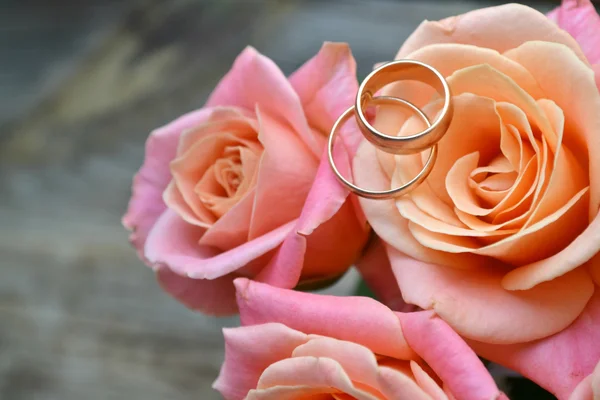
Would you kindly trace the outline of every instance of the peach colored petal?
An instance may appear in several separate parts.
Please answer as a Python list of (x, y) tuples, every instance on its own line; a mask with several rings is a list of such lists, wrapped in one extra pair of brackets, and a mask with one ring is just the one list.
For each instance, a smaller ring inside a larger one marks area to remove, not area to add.
[(557, 23), (559, 27), (566, 30), (577, 40), (588, 59), (592, 64), (600, 62), (600, 18), (593, 4), (590, 0), (563, 0), (561, 6), (549, 13), (548, 17)]
[(596, 366), (593, 373), (592, 374), (592, 380), (591, 384), (593, 393), (597, 398), (600, 397), (600, 360), (599, 362)]
[[(590, 220), (597, 214), (600, 201), (600, 160), (597, 155), (600, 151), (600, 137), (597, 133), (600, 129), (600, 115), (597, 111), (600, 107), (600, 94), (594, 82), (594, 74), (590, 67), (577, 59), (571, 51), (555, 43), (534, 42), (525, 44), (505, 54), (526, 67), (536, 79), (548, 97), (553, 100), (564, 113), (565, 117), (565, 144), (579, 157), (587, 154), (589, 161), (590, 200)], [(539, 59), (561, 59), (560, 64), (550, 63), (540, 63)]]
[[(437, 69), (443, 76), (448, 77), (457, 71), (471, 66), (484, 64), (488, 65), (512, 78), (519, 86), (536, 98), (543, 94), (536, 81), (524, 67), (494, 50), (469, 44), (441, 43), (435, 43), (418, 49), (400, 58), (413, 59), (426, 63)], [(407, 99), (422, 108), (430, 101), (433, 91), (426, 87), (409, 82), (399, 82), (387, 86), (382, 90), (382, 94)], [(387, 120), (387, 126), (400, 126), (405, 118), (393, 109), (386, 109), (382, 107), (378, 113), (377, 118)]]
[(547, 258), (510, 271), (502, 280), (502, 286), (508, 290), (526, 290), (540, 283), (553, 279), (566, 273), (586, 263), (600, 251), (600, 218), (597, 217), (590, 225), (565, 248), (554, 255)]
[(189, 205), (184, 198), (180, 190), (178, 189), (175, 181), (171, 180), (164, 192), (162, 197), (164, 202), (168, 207), (171, 210), (177, 213), (183, 220), (192, 225), (204, 228), (208, 228), (216, 221), (216, 217), (205, 209), (202, 209), (202, 220)]
[(294, 392), (301, 388), (319, 388), (326, 393), (334, 392), (332, 389), (354, 396), (358, 400), (386, 400), (376, 390), (370, 391), (362, 390), (355, 386), (340, 363), (333, 359), (324, 357), (297, 357), (281, 360), (267, 367), (261, 376), (257, 385), (257, 389), (249, 392), (248, 399), (280, 399), (271, 394), (267, 397), (263, 397), (262, 390), (267, 389), (278, 389), (277, 393)]
[(256, 186), (256, 192), (249, 234), (249, 240), (256, 238), (287, 222), (298, 217), (301, 211), (317, 171), (318, 163), (312, 154), (308, 152), (305, 145), (287, 127), (261, 111), (258, 105), (256, 111), (260, 124), (259, 139), (265, 149), (260, 164)]
[(409, 221), (420, 226), (424, 227), (426, 231), (431, 232), (460, 237), (460, 240), (464, 239), (467, 243), (472, 242), (468, 239), (473, 239), (473, 247), (478, 245), (474, 238), (489, 237), (502, 237), (517, 232), (517, 230), (501, 230), (479, 231), (450, 225), (431, 217), (422, 211), (410, 200), (400, 198), (397, 202), (401, 215)]
[(411, 360), (410, 363), (411, 369), (415, 377), (416, 381), (423, 390), (434, 400), (448, 400), (448, 398), (444, 392), (434, 380), (415, 362)]
[[(247, 47), (236, 59), (231, 69), (219, 83), (206, 103), (206, 107), (225, 106), (233, 106), (240, 107), (248, 111), (254, 111), (257, 104), (261, 105), (261, 110), (272, 117), (285, 121), (292, 127), (291, 131), (307, 146), (316, 158), (321, 154), (321, 148), (308, 124), (299, 98), (294, 89), (281, 71), (273, 61), (257, 52), (253, 47)], [(251, 75), (252, 79), (248, 79)]]
[(594, 291), (594, 287), (585, 271), (578, 269), (551, 281), (543, 283), (527, 291), (508, 291), (502, 288), (501, 283), (503, 271), (497, 268), (491, 268), (472, 270), (461, 270), (430, 264), (413, 259), (388, 246), (388, 253), (395, 276), (405, 300), (424, 309), (432, 309), (461, 335), (468, 338), (489, 343), (517, 343), (546, 337), (567, 327), (581, 312)]
[(208, 229), (199, 241), (200, 245), (212, 246), (225, 251), (237, 246), (241, 245), (248, 240), (248, 234), (254, 199), (254, 192), (251, 188), (255, 186), (257, 171), (255, 163), (257, 161), (248, 148), (244, 148), (241, 152), (242, 164), (249, 170), (244, 173), (252, 176), (247, 176), (243, 181), (240, 191), (251, 190), (244, 196), (236, 200), (236, 203)]
[[(521, 265), (537, 261), (549, 257), (566, 246), (585, 228), (584, 220), (587, 204), (587, 188), (578, 193), (558, 211), (541, 221), (501, 240), (481, 247), (468, 240), (429, 231), (421, 226), (413, 223), (409, 223), (409, 228), (415, 239), (425, 246), (430, 248), (453, 253), (469, 252), (493, 257), (506, 263)], [(562, 232), (558, 236), (556, 232)]]
[(177, 150), (177, 154), (181, 155), (199, 141), (208, 136), (225, 132), (234, 133), (244, 145), (259, 153), (263, 150), (260, 145), (256, 140), (256, 134), (247, 134), (251, 132), (258, 132), (258, 123), (253, 113), (247, 110), (234, 107), (221, 106), (212, 108), (205, 108), (207, 115), (205, 120), (198, 124), (182, 131)]
[(416, 50), (431, 44), (446, 43), (461, 43), (480, 47), (489, 48), (503, 52), (516, 47), (526, 42), (537, 40), (564, 44), (574, 51), (582, 60), (586, 58), (576, 41), (567, 33), (559, 28), (543, 14), (527, 6), (516, 4), (508, 4), (500, 6), (479, 9), (460, 16), (451, 17), (437, 22), (425, 21), (418, 27), (404, 43), (397, 55), (396, 60), (402, 58)]
[(184, 221), (171, 210), (166, 210), (156, 223), (148, 237), (145, 250), (146, 256), (153, 265), (165, 265), (176, 273), (198, 279), (215, 279), (240, 269), (249, 263), (280, 245), (284, 237), (294, 225), (295, 220), (261, 237), (225, 252), (220, 252), (216, 249), (211, 247), (198, 245), (198, 241), (204, 229), (188, 224)]
[[(600, 291), (596, 291), (584, 309), (570, 326), (554, 335), (543, 339), (527, 343), (521, 343), (510, 345), (493, 345), (476, 342), (469, 342), (470, 346), (482, 357), (505, 366), (522, 374), (561, 399), (567, 399), (581, 380), (591, 374), (600, 359), (600, 302)], [(527, 322), (519, 323), (515, 321), (513, 326), (525, 327)]]
[(471, 215), (480, 216), (489, 214), (490, 210), (479, 206), (479, 200), (471, 189), (469, 183), (468, 177), (470, 173), (476, 169), (480, 162), (480, 152), (474, 152), (465, 155), (458, 159), (456, 161), (448, 171), (444, 183), (452, 202), (459, 210)]
[(573, 392), (569, 395), (569, 400), (595, 400), (594, 395), (591, 384), (592, 384), (592, 376), (590, 375), (585, 378), (578, 384)]
[(133, 180), (132, 196), (130, 200), (126, 214), (122, 218), (123, 225), (132, 232), (129, 239), (138, 251), (138, 256), (145, 260), (143, 252), (147, 236), (153, 225), (167, 207), (162, 198), (163, 192), (172, 179), (169, 164), (176, 154), (178, 141), (182, 131), (205, 121), (211, 110), (202, 109), (182, 116), (170, 123), (152, 132), (146, 142), (144, 163)]
[[(206, 136), (197, 142), (171, 162), (171, 170), (175, 184), (187, 206), (192, 210), (199, 220), (208, 223), (214, 223), (215, 219), (215, 215), (211, 213), (196, 191), (196, 186), (212, 165), (220, 158), (227, 147), (237, 145), (242, 143), (250, 137), (256, 135), (254, 131), (236, 132), (232, 132), (224, 131), (217, 134)], [(168, 204), (171, 209), (178, 206), (172, 202), (176, 202), (178, 198), (173, 196), (165, 196), (165, 201), (169, 200)]]
[(307, 335), (277, 323), (269, 323), (260, 325), (232, 328), (225, 328), (223, 332), (225, 340), (225, 359), (217, 379), (212, 386), (217, 390), (228, 400), (239, 400), (244, 399), (248, 391), (255, 388), (262, 373), (268, 366), (282, 359), (289, 358), (292, 354), (295, 348), (305, 343), (309, 340)]
[[(481, 361), (457, 333), (444, 321), (438, 317), (431, 310), (404, 314), (397, 313), (403, 327), (408, 333), (407, 339), (412, 347), (422, 356), (424, 360), (435, 372), (449, 389), (457, 398), (466, 400), (487, 399), (498, 399), (501, 394), (489, 373)], [(418, 374), (413, 366), (413, 370), (416, 378)]]
[[(486, 222), (477, 217), (457, 209), (455, 210), (458, 217), (464, 224), (473, 229), (481, 231), (485, 231), (496, 230), (508, 226), (519, 226), (519, 220), (526, 216), (526, 213), (520, 213), (522, 209), (531, 204), (532, 197), (535, 187), (537, 168), (537, 157), (531, 159), (507, 195), (495, 206), (490, 214), (493, 215), (495, 210), (504, 210), (499, 212), (493, 219), (491, 223)], [(509, 218), (513, 214), (521, 216), (514, 219)], [(501, 222), (497, 221), (503, 216), (507, 221)]]
[(226, 251), (242, 245), (248, 241), (248, 233), (253, 204), (254, 204), (254, 191), (252, 191), (245, 196), (237, 201), (226, 213), (207, 229), (203, 236), (199, 240), (199, 245), (213, 247), (222, 251)]
[[(271, 322), (279, 322), (302, 332), (328, 336), (361, 344), (377, 354), (403, 359), (410, 359), (415, 355), (404, 340), (399, 322), (393, 312), (386, 307), (372, 299), (359, 297), (341, 297), (311, 294), (277, 288), (245, 279), (239, 279), (235, 281), (237, 289), (241, 320), (244, 325)], [(379, 328), (374, 331), (370, 328), (375, 324)]]
[[(494, 101), (487, 98), (472, 95), (468, 93), (455, 93), (453, 122), (444, 136), (438, 144), (439, 154), (434, 167), (427, 180), (428, 185), (432, 188), (434, 193), (447, 204), (452, 205), (452, 200), (448, 194), (445, 182), (445, 178), (448, 171), (458, 158), (476, 151), (480, 152), (481, 162), (484, 166), (498, 154), (500, 139), (500, 120), (496, 112)], [(418, 121), (414, 118), (402, 127), (401, 135), (421, 131), (421, 125), (411, 126), (411, 122)], [(407, 164), (412, 163), (409, 157), (396, 156), (397, 169), (409, 171)], [(381, 127), (385, 132), (390, 129)]]
[[(489, 259), (469, 254), (449, 254), (433, 250), (422, 245), (414, 239), (408, 228), (408, 222), (399, 214), (394, 200), (372, 200), (360, 198), (360, 204), (375, 232), (387, 243), (411, 257), (433, 263), (460, 268), (470, 269), (489, 265)], [(379, 162), (375, 148), (366, 141), (360, 148), (354, 160), (353, 172), (355, 180), (359, 186), (375, 190), (386, 190), (390, 188), (390, 182)]]
[(228, 275), (211, 280), (199, 279), (195, 279), (179, 275), (171, 270), (166, 266), (159, 265), (156, 271), (156, 278), (162, 289), (189, 308), (195, 310), (199, 311), (205, 314), (217, 316), (230, 315), (237, 313), (237, 306), (235, 300), (235, 289), (233, 285), (233, 280), (236, 276)]
[[(278, 386), (258, 391), (254, 390), (250, 391), (248, 395), (244, 400), (304, 400), (308, 399), (313, 400), (331, 400), (333, 395), (334, 400), (338, 396), (334, 393), (339, 393), (336, 389), (332, 388), (301, 386), (290, 387)], [(345, 396), (343, 400), (348, 399)], [(354, 399), (351, 396), (350, 399)]]
[(382, 393), (386, 396), (385, 399), (398, 399), (431, 400), (431, 399), (425, 391), (419, 387), (415, 381), (406, 375), (393, 368), (383, 367), (379, 367), (379, 383)]
[(497, 105), (497, 110), (503, 121), (506, 125), (507, 129), (512, 130), (517, 134), (528, 140), (528, 144), (523, 146), (525, 155), (527, 146), (531, 148), (535, 154), (531, 160), (535, 160), (533, 165), (528, 165), (529, 168), (536, 168), (531, 186), (522, 199), (512, 198), (517, 201), (515, 205), (514, 200), (510, 206), (503, 209), (499, 207), (498, 212), (494, 213), (493, 224), (501, 224), (507, 227), (522, 227), (533, 211), (532, 205), (538, 203), (539, 199), (546, 190), (551, 172), (551, 165), (552, 155), (549, 150), (547, 141), (543, 135), (540, 139), (535, 137), (527, 116), (522, 110), (513, 104), (500, 101)]
[(307, 342), (297, 347), (292, 353), (292, 357), (306, 357), (329, 358), (337, 361), (342, 367), (344, 371), (352, 382), (366, 385), (373, 388), (377, 388), (378, 384), (378, 365), (376, 357), (370, 349), (358, 344), (327, 337), (313, 337)]

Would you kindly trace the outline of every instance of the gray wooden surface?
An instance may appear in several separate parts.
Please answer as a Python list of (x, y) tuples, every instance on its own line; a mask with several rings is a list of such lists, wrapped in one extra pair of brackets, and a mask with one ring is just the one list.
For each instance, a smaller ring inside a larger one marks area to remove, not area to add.
[[(149, 130), (201, 105), (209, 92), (240, 51), (249, 43), (273, 59), (288, 73), (316, 52), (324, 40), (350, 42), (363, 76), (374, 63), (390, 59), (407, 36), (423, 18), (436, 19), (492, 3), (457, 1), (334, 1), (52, 0), (0, 0), (0, 399), (88, 400), (105, 399), (219, 399), (210, 388), (223, 358), (221, 327), (235, 325), (236, 318), (210, 318), (188, 311), (159, 290), (150, 271), (134, 256), (119, 221), (127, 205), (131, 178), (143, 159), (143, 143)], [(352, 274), (333, 290), (344, 294), (354, 283)], [(548, 10), (555, 2), (529, 3), (542, 10)]]

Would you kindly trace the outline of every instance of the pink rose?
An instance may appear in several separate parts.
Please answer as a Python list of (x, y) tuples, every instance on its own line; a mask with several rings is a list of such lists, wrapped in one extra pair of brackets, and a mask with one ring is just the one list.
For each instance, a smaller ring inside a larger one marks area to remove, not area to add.
[[(189, 307), (213, 314), (228, 314), (236, 311), (233, 279), (240, 276), (252, 277), (274, 285), (291, 288), (300, 283), (335, 278), (344, 272), (361, 252), (369, 231), (360, 210), (333, 176), (323, 151), (327, 135), (336, 118), (352, 101), (357, 89), (355, 62), (347, 45), (326, 43), (318, 54), (287, 79), (274, 63), (249, 47), (236, 60), (231, 70), (220, 82), (203, 108), (183, 116), (152, 133), (147, 142), (144, 163), (134, 180), (132, 197), (123, 224), (133, 231), (131, 240), (141, 257), (154, 269), (163, 288)], [(345, 147), (351, 153), (357, 148), (357, 132), (345, 132)], [(337, 156), (347, 172), (349, 168), (349, 154), (340, 145)]]
[(225, 361), (214, 387), (228, 400), (255, 399), (359, 399), (364, 400), (431, 399), (490, 400), (507, 398), (497, 388), (492, 378), (475, 354), (446, 323), (428, 311), (407, 314), (396, 313), (372, 299), (360, 297), (339, 297), (311, 294), (281, 289), (239, 278), (235, 283), (238, 290), (238, 300), (243, 327), (224, 330), (226, 345)]
[[(410, 195), (396, 201), (378, 202), (360, 199), (367, 218), (386, 245), (392, 271), (406, 302), (435, 312), (472, 345), (478, 354), (524, 374), (562, 399), (567, 399), (600, 360), (600, 217), (600, 97), (598, 81), (600, 54), (600, 20), (589, 1), (568, 2), (550, 16), (574, 36), (534, 9), (515, 4), (483, 9), (436, 22), (424, 22), (403, 45), (397, 57), (416, 59), (433, 65), (445, 75), (454, 94), (455, 110), (453, 124), (439, 144), (439, 155), (435, 168), (425, 184)], [(360, 147), (353, 172), (359, 185), (382, 190), (403, 182), (423, 166), (420, 156), (396, 157), (380, 154), (367, 145)], [(409, 134), (420, 128), (415, 118), (403, 119), (383, 109), (375, 121), (382, 131)], [(408, 85), (395, 85), (384, 93), (414, 99), (430, 113), (436, 113), (439, 103)], [(366, 275), (384, 290), (386, 298), (397, 298), (398, 292), (377, 280), (387, 281), (388, 273)], [(371, 273), (374, 268), (366, 263), (361, 267)]]

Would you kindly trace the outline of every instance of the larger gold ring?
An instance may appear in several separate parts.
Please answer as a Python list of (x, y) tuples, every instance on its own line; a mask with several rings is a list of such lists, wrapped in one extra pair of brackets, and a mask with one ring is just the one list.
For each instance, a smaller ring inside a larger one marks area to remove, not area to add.
[[(388, 199), (402, 196), (408, 193), (414, 189), (427, 178), (434, 166), (437, 155), (437, 144), (433, 145), (429, 156), (423, 169), (409, 182), (397, 188), (384, 191), (374, 191), (361, 188), (348, 181), (339, 171), (334, 161), (333, 152), (335, 138), (340, 127), (351, 117), (355, 110), (354, 105), (345, 111), (337, 120), (332, 128), (328, 143), (328, 152), (329, 162), (338, 179), (350, 190), (354, 193), (362, 197), (372, 199)], [(405, 100), (399, 98), (384, 96), (378, 96), (371, 99), (372, 105), (380, 105), (387, 104), (398, 105), (414, 112), (430, 127), (431, 123), (425, 114), (417, 107), (413, 104)]]
[[(434, 68), (418, 61), (410, 60), (399, 60), (384, 64), (370, 73), (360, 85), (356, 98), (355, 104), (357, 123), (364, 137), (379, 149), (394, 154), (413, 154), (429, 148), (438, 142), (447, 131), (453, 117), (453, 107), (450, 89), (444, 77)], [(365, 116), (365, 110), (374, 100), (375, 93), (385, 86), (396, 81), (408, 81), (406, 80), (419, 81), (432, 86), (444, 99), (444, 105), (436, 120), (425, 131), (409, 136), (389, 136), (379, 131), (371, 125)]]

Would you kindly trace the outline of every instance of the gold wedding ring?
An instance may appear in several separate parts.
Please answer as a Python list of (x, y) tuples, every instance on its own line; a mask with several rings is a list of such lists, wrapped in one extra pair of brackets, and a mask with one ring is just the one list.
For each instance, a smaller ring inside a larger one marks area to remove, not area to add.
[[(330, 165), (338, 179), (348, 188), (353, 192), (362, 197), (372, 199), (386, 199), (394, 197), (399, 197), (409, 192), (425, 180), (431, 171), (435, 163), (437, 156), (437, 144), (431, 147), (431, 151), (427, 161), (423, 169), (409, 182), (397, 188), (384, 191), (374, 191), (361, 188), (348, 181), (339, 171), (333, 159), (333, 150), (336, 134), (341, 126), (354, 114), (355, 108), (353, 105), (345, 111), (338, 119), (333, 126), (328, 143), (328, 153)], [(413, 104), (405, 100), (394, 97), (382, 96), (371, 98), (372, 105), (396, 105), (404, 107), (416, 113), (428, 127), (431, 125), (426, 115), (417, 107)]]
[[(386, 199), (399, 197), (409, 193), (417, 187), (427, 178), (434, 166), (437, 155), (437, 144), (446, 132), (451, 123), (453, 114), (453, 107), (450, 89), (444, 77), (434, 68), (426, 64), (412, 60), (400, 60), (387, 63), (374, 70), (361, 84), (357, 93), (355, 105), (347, 109), (338, 119), (333, 126), (329, 137), (328, 150), (329, 162), (338, 180), (354, 193), (362, 197), (370, 199)], [(405, 184), (397, 188), (383, 191), (377, 191), (360, 188), (349, 181), (341, 174), (334, 162), (333, 153), (335, 138), (339, 129), (354, 113), (356, 122), (363, 136), (378, 149), (390, 154), (403, 155), (419, 153), (430, 148), (430, 154), (422, 170), (415, 177)], [(369, 106), (394, 105), (415, 112), (427, 126), (426, 130), (410, 136), (391, 136), (379, 131), (370, 124), (365, 115), (365, 111)], [(375, 96), (377, 92), (385, 86), (396, 81), (417, 81), (427, 84), (436, 90), (445, 102), (435, 121), (432, 124), (422, 110), (407, 100), (389, 96)]]
[[(432, 146), (440, 140), (447, 130), (451, 122), (453, 114), (453, 108), (450, 89), (444, 77), (434, 68), (421, 62), (412, 60), (399, 60), (384, 64), (369, 74), (361, 84), (358, 91), (355, 104), (357, 121), (363, 135), (367, 140), (383, 151), (394, 154), (412, 154), (420, 152)], [(398, 81), (416, 81), (425, 83), (435, 89), (444, 100), (444, 105), (436, 120), (425, 131), (409, 136), (389, 136), (379, 131), (371, 125), (365, 116), (365, 108), (372, 104), (371, 101), (377, 91), (389, 84)]]

